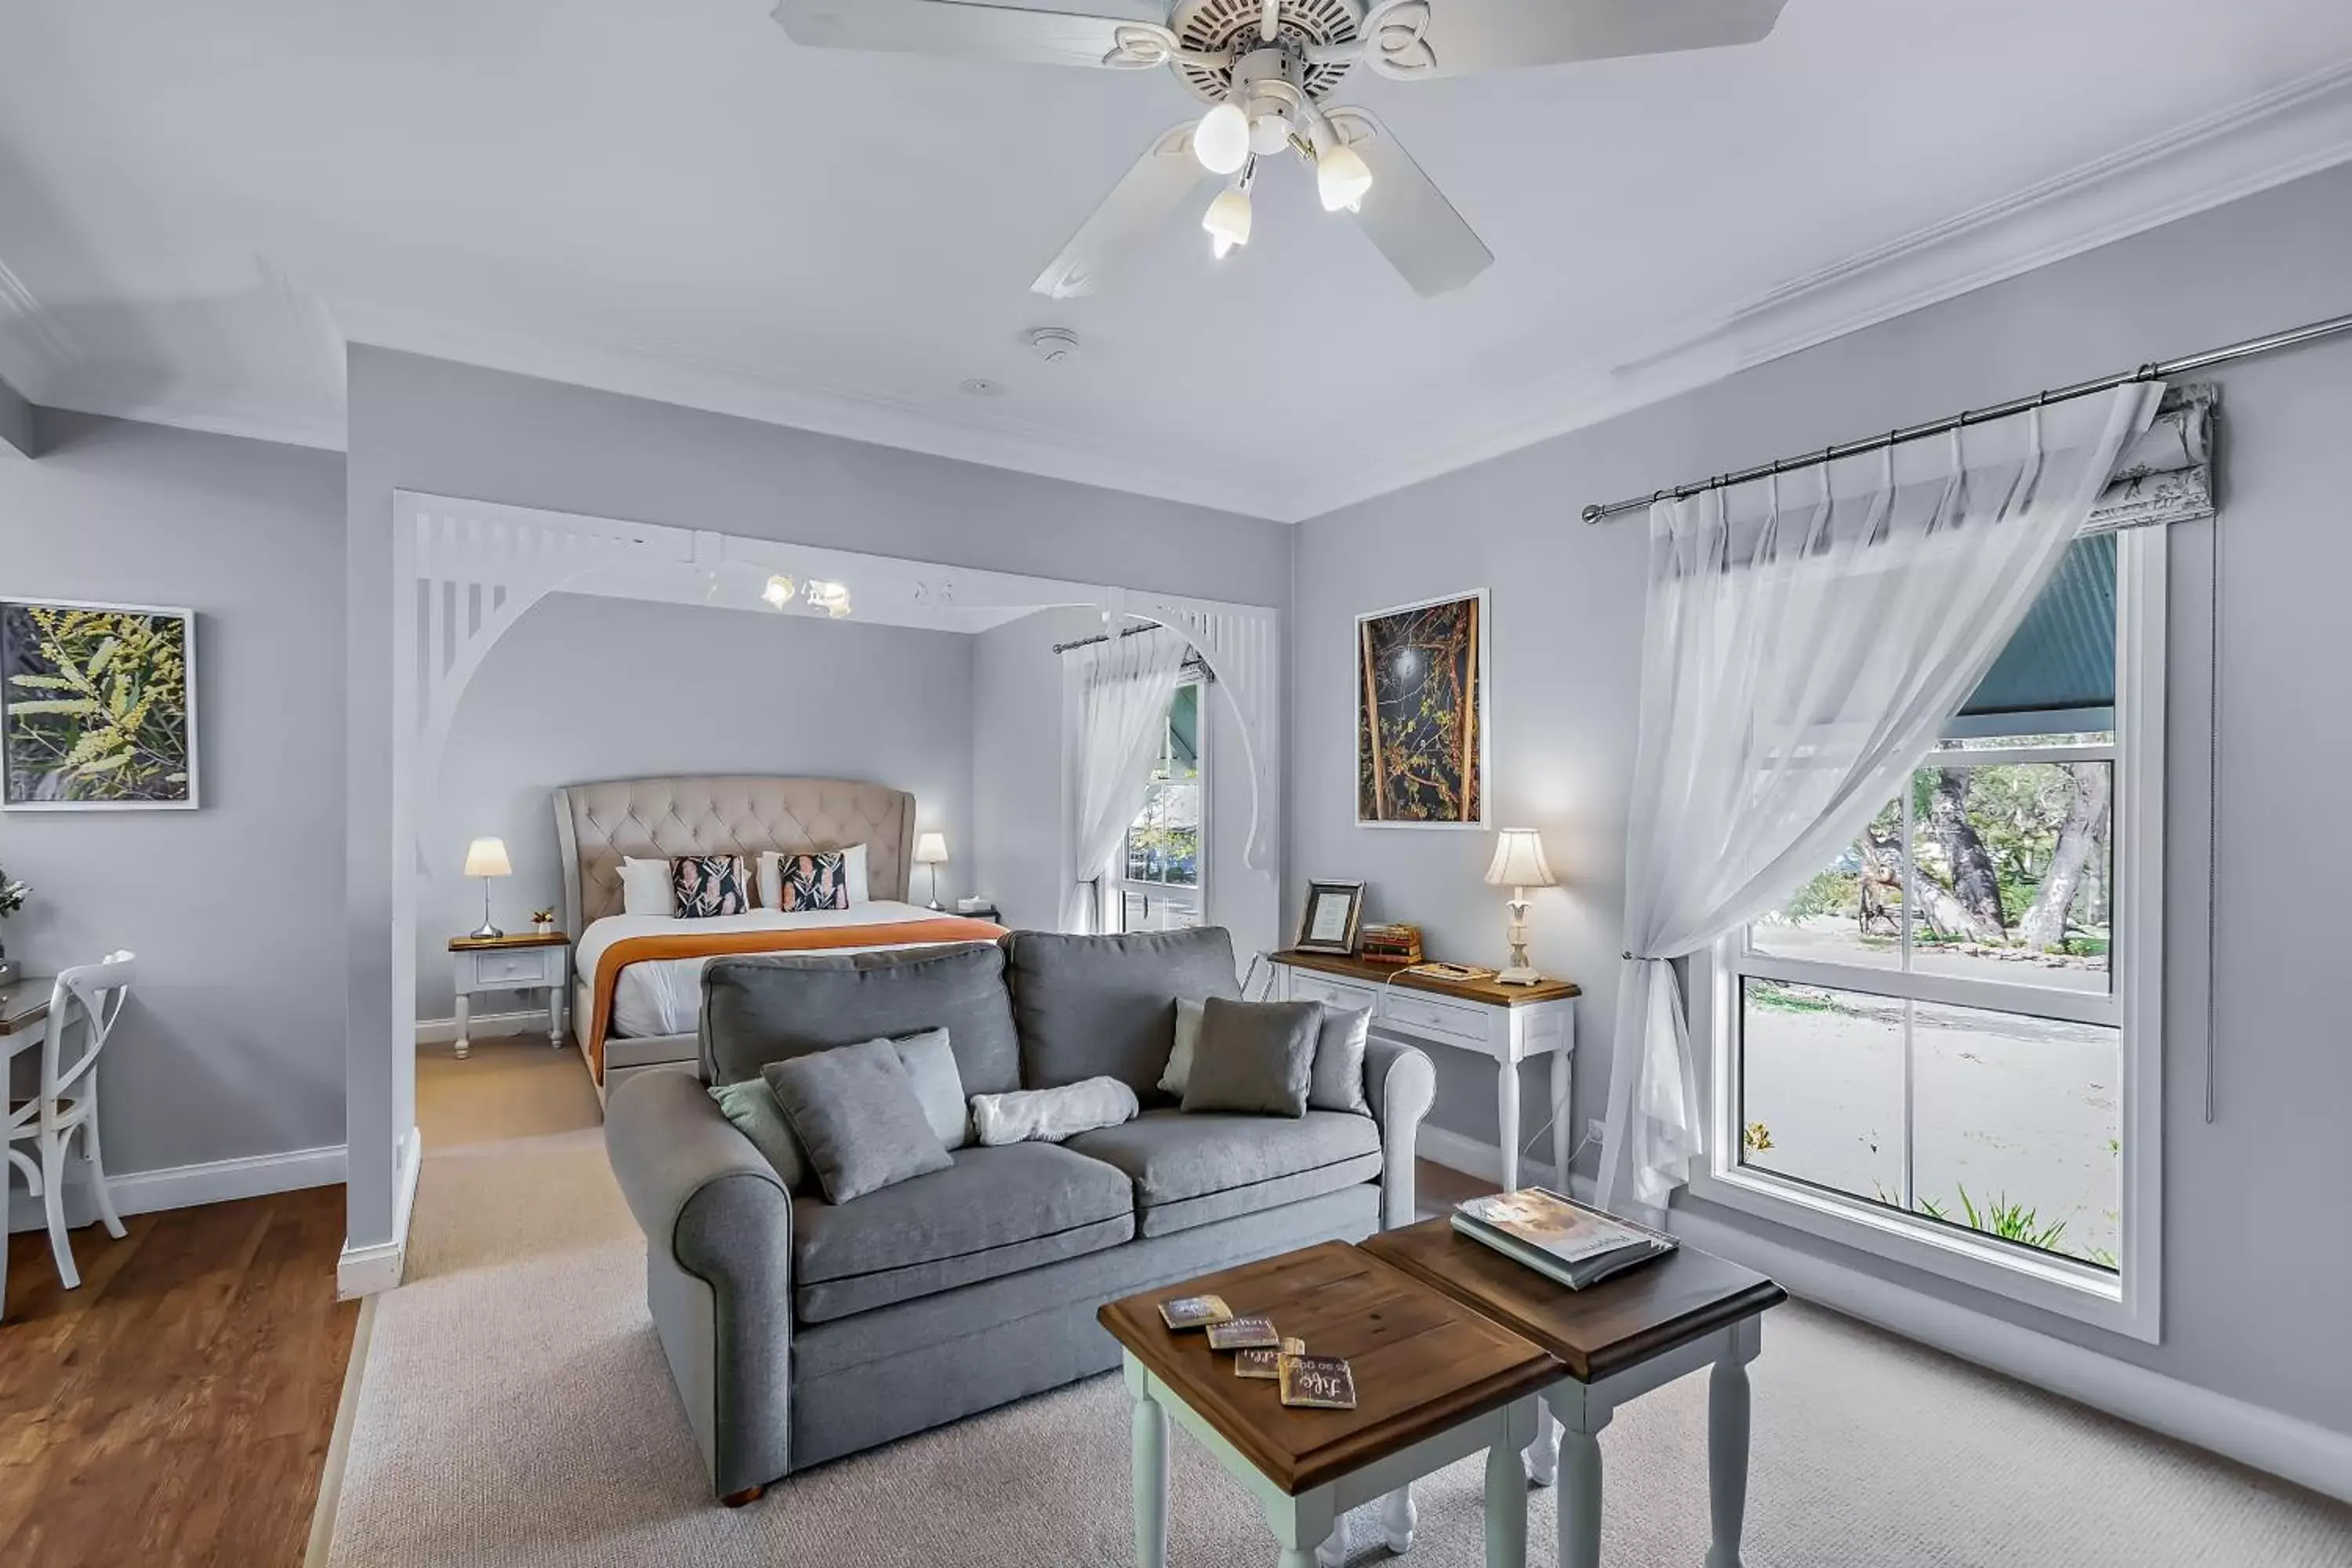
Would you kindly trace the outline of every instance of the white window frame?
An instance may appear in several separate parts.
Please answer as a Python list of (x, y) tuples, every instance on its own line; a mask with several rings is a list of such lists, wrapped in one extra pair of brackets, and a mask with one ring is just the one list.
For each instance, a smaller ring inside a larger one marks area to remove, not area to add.
[(1106, 931), (1124, 931), (1125, 899), (1129, 893), (1147, 898), (1165, 898), (1171, 891), (1189, 892), (1200, 910), (1202, 923), (1209, 923), (1209, 902), (1213, 859), (1213, 805), (1210, 677), (1204, 668), (1189, 663), (1174, 689), (1196, 687), (1196, 759), (1201, 804), (1199, 871), (1197, 884), (1186, 885), (1129, 879), (1124, 875), (1127, 859), (1125, 835), (1098, 879), (1097, 929)]
[[(2160, 1340), (2166, 648), (2168, 530), (2153, 526), (2121, 531), (2117, 538), (2117, 676), (2115, 746), (2033, 751), (2032, 760), (2087, 760), (2113, 755), (2116, 765), (2114, 853), (2123, 891), (2110, 957), (2112, 990), (2106, 996), (1912, 973), (1902, 976), (1903, 993), (1917, 1000), (2012, 1010), (2121, 1027), (2119, 1269), (2113, 1273), (1740, 1164), (1738, 988), (1743, 973), (1884, 992), (1890, 971), (1751, 954), (1744, 930), (1691, 959), (1692, 1037), (1706, 1054), (1701, 1073), (1706, 1152), (1689, 1183), (1694, 1195), (2016, 1301), (2151, 1343)], [(1974, 764), (2021, 758), (1989, 749), (1958, 754)]]

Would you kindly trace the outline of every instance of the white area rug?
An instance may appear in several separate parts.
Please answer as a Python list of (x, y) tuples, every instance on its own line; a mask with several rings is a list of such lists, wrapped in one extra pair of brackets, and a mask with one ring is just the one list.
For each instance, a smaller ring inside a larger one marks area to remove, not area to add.
[[(740, 1511), (713, 1503), (642, 1300), (642, 1243), (612, 1182), (575, 1058), (486, 1042), (466, 1065), (427, 1058), (419, 1078), (426, 1149), (407, 1286), (379, 1300), (329, 1558), (342, 1568), (461, 1564), (852, 1565), (856, 1568), (1117, 1568), (1130, 1562), (1127, 1399), (1115, 1375), (1055, 1393), (793, 1479)], [(2352, 1510), (1794, 1302), (1770, 1315), (1755, 1381), (1754, 1447), (1745, 1560), (1749, 1568), (1891, 1568), (1895, 1565), (2341, 1568), (2352, 1563)], [(1637, 1403), (1602, 1435), (1607, 1478), (1603, 1561), (1628, 1568), (1704, 1562), (1706, 1379), (1695, 1376)], [(1272, 1563), (1272, 1542), (1241, 1490), (1179, 1433), (1172, 1441), (1171, 1563), (1178, 1568)], [(1479, 1460), (1423, 1482), (1414, 1564), (1475, 1568), (1483, 1560)], [(1531, 1496), (1530, 1563), (1554, 1562), (1553, 1494)], [(1385, 1559), (1373, 1531), (1360, 1527), (1358, 1562)]]

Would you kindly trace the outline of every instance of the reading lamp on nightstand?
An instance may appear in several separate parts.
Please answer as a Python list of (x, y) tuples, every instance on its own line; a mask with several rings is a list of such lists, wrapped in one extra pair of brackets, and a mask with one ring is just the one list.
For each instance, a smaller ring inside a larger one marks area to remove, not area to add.
[(943, 832), (930, 831), (919, 834), (912, 858), (915, 863), (929, 867), (931, 897), (928, 908), (933, 910), (940, 910), (942, 907), (938, 895), (938, 866), (948, 862), (950, 858)]
[(483, 925), (469, 934), (473, 939), (484, 941), (497, 939), (504, 934), (490, 920), (490, 879), (511, 875), (511, 868), (507, 850), (500, 838), (482, 837), (470, 842), (462, 874), (469, 878), (478, 877), (484, 879), (485, 917)]
[(1528, 888), (1559, 885), (1545, 858), (1538, 831), (1530, 829), (1507, 829), (1500, 831), (1495, 855), (1484, 879), (1488, 885), (1511, 887), (1509, 941), (1511, 950), (1509, 965), (1496, 976), (1498, 984), (1538, 984), (1543, 977), (1530, 965), (1526, 949)]

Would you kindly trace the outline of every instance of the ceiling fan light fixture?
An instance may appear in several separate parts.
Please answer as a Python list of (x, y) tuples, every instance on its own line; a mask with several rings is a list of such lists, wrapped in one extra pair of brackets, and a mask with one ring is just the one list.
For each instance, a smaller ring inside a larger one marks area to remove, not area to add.
[(1327, 212), (1360, 211), (1363, 199), (1374, 184), (1373, 174), (1363, 158), (1353, 148), (1335, 142), (1326, 146), (1317, 160), (1317, 183), (1321, 204)]
[(1251, 129), (1251, 152), (1258, 157), (1272, 157), (1285, 151), (1290, 144), (1293, 128), (1288, 119), (1279, 110), (1269, 110), (1263, 112), (1253, 121)]
[(1209, 172), (1229, 175), (1239, 171), (1251, 154), (1252, 129), (1246, 113), (1238, 103), (1228, 101), (1213, 107), (1202, 118), (1193, 135), (1193, 148), (1196, 158)]
[(1222, 260), (1234, 247), (1246, 245), (1250, 237), (1253, 217), (1252, 205), (1247, 193), (1237, 185), (1220, 193), (1211, 205), (1202, 220), (1202, 228), (1213, 237), (1215, 256)]

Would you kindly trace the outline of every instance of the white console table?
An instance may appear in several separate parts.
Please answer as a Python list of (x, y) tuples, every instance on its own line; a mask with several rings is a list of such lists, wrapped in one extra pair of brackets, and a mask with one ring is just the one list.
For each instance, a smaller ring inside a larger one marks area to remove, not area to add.
[(1480, 1053), (1497, 1063), (1496, 1094), (1502, 1162), (1499, 1184), (1506, 1192), (1517, 1187), (1521, 1130), (1517, 1063), (1531, 1057), (1549, 1054), (1553, 1162), (1555, 1179), (1563, 1182), (1575, 1142), (1570, 1103), (1570, 1067), (1574, 1046), (1574, 1003), (1580, 991), (1574, 984), (1548, 980), (1530, 986), (1506, 986), (1491, 981), (1455, 983), (1339, 955), (1287, 951), (1272, 954), (1277, 995), (1283, 999), (1318, 1001), (1350, 1010), (1370, 1010), (1375, 1031)]

